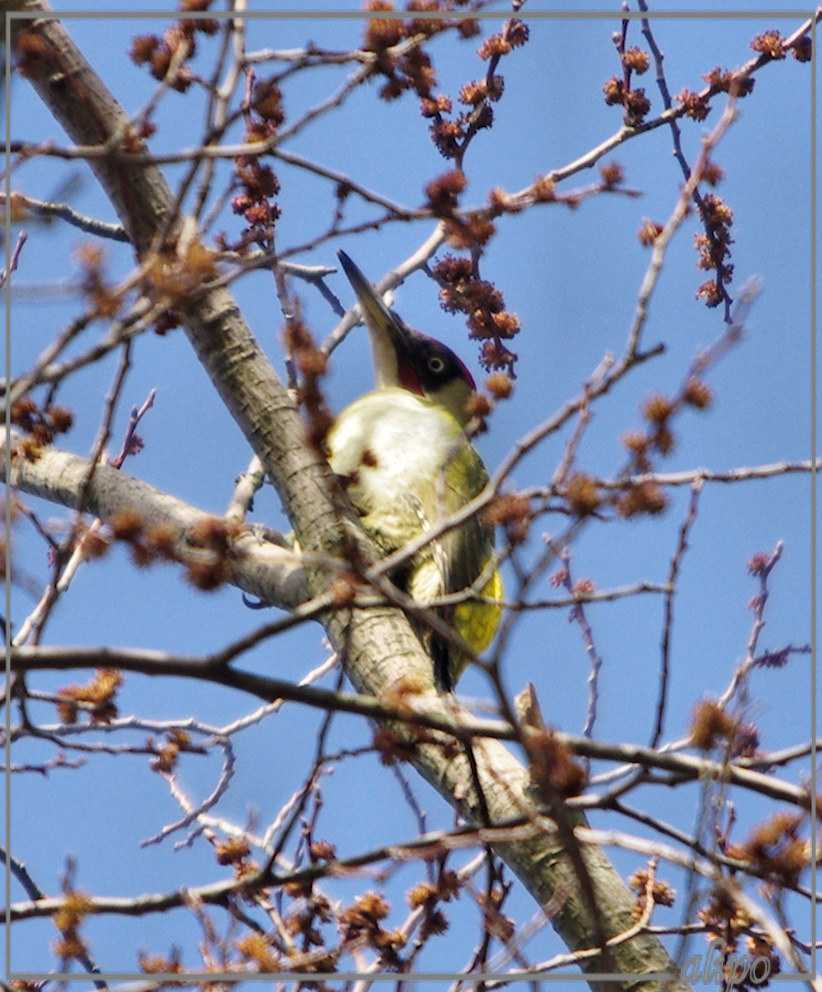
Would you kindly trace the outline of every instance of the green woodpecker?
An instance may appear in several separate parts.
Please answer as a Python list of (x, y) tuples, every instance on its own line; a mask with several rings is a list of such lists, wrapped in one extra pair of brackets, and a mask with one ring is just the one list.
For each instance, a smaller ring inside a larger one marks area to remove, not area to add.
[[(353, 402), (340, 414), (328, 435), (329, 464), (341, 478), (365, 528), (383, 553), (388, 555), (456, 513), (482, 491), (488, 479), (485, 467), (463, 430), (469, 418), (466, 402), (475, 388), (473, 377), (458, 357), (445, 345), (410, 328), (385, 303), (346, 254), (337, 253), (355, 292), (369, 332), (375, 370), (376, 389)], [(473, 586), (486, 570), (493, 555), (493, 529), (476, 514), (428, 544), (392, 580), (420, 605)], [(468, 598), (455, 605), (438, 607), (438, 612), (476, 655), (488, 646), (500, 621), (501, 576), (495, 569), (478, 590), (492, 603)], [(468, 662), (468, 656), (442, 637), (417, 625), (418, 633), (433, 661), (435, 680), (442, 691), (451, 691)]]

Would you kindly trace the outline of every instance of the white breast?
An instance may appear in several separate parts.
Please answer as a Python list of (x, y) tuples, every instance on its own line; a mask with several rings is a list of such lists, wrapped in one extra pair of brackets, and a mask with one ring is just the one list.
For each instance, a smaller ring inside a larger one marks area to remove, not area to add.
[(363, 516), (378, 515), (380, 532), (395, 537), (399, 545), (434, 522), (430, 517), (436, 508), (436, 493), (443, 470), (465, 439), (457, 421), (441, 407), (398, 387), (390, 387), (365, 394), (342, 411), (328, 435), (329, 462), (333, 471), (345, 479), (351, 500)]

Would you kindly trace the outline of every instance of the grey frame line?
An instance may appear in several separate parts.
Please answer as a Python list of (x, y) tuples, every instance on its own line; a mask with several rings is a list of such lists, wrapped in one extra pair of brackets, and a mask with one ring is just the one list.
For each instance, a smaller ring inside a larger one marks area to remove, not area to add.
[[(8, 858), (4, 859), (6, 904), (5, 919), (6, 980), (95, 981), (225, 981), (305, 981), (308, 977), (315, 981), (491, 981), (623, 981), (629, 977), (660, 981), (679, 979), (676, 973), (587, 973), (526, 971), (516, 974), (476, 972), (388, 973), (333, 972), (327, 973), (284, 972), (242, 975), (235, 973), (146, 974), (141, 972), (116, 972), (52, 973), (11, 971), (11, 872)], [(760, 11), (584, 11), (525, 11), (526, 19), (585, 20), (643, 19), (656, 20), (750, 20), (810, 18), (812, 43), (810, 114), (811, 162), (811, 251), (810, 255), (811, 323), (811, 444), (810, 457), (812, 465), (816, 456), (816, 388), (817, 160), (817, 34), (816, 7)], [(816, 687), (816, 494), (816, 471), (810, 471), (811, 508), (810, 513), (811, 570), (810, 597), (811, 633), (811, 687)], [(370, 17), (367, 11), (282, 11), (246, 10), (241, 15), (244, 20), (278, 19), (299, 20), (360, 20)], [(119, 20), (178, 19), (181, 11), (62, 11), (55, 8), (47, 17), (63, 20), (115, 19)], [(8, 377), (11, 373), (11, 213), (5, 210), (5, 266), (8, 278), (5, 290), (5, 363)], [(7, 58), (5, 68), (6, 97), (5, 158), (5, 191), (8, 204), (11, 192), (10, 148), (11, 140), (11, 58)], [(5, 720), (6, 849), (10, 855), (11, 823), (10, 737), (12, 708), (7, 704)], [(505, 20), (512, 16), (511, 11), (469, 11), (427, 12), (426, 17), (449, 19), (462, 16), (485, 20)], [(813, 980), (817, 973), (816, 938), (812, 937), (809, 973), (792, 972), (770, 976), (770, 981)], [(816, 693), (811, 691), (811, 768), (817, 767), (817, 722)], [(11, 617), (10, 555), (11, 542), (5, 542), (5, 618)], [(6, 38), (13, 20), (36, 20), (41, 13), (5, 10)], [(10, 682), (10, 623), (5, 624), (5, 663), (6, 699)], [(236, 16), (232, 11), (191, 11), (185, 17), (226, 19)], [(816, 892), (817, 863), (815, 830), (810, 832), (812, 885)], [(7, 435), (10, 429), (10, 395), (7, 390), (4, 400), (4, 422)], [(811, 935), (816, 934), (816, 899), (810, 899)], [(379, 11), (379, 17), (404, 19), (408, 11)], [(811, 790), (810, 823), (816, 823), (816, 789)], [(11, 502), (6, 497), (5, 508), (6, 533), (11, 529)], [(11, 478), (11, 451), (5, 446), (6, 480)]]

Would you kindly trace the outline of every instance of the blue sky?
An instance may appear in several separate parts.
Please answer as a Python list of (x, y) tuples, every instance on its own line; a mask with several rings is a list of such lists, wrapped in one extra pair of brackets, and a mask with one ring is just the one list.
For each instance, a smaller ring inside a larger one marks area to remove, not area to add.
[[(734, 210), (734, 290), (754, 275), (764, 281), (742, 341), (708, 376), (716, 400), (707, 412), (684, 415), (677, 424), (677, 446), (661, 470), (728, 469), (811, 456), (811, 68), (790, 58), (759, 71), (754, 91), (713, 156), (727, 174), (718, 192)], [(515, 394), (499, 406), (478, 446), (491, 472), (520, 437), (574, 395), (606, 353), (621, 353), (650, 255), (635, 237), (643, 218), (666, 221), (683, 182), (666, 127), (619, 146), (612, 154), (641, 198), (602, 194), (572, 209), (555, 203), (503, 219), (481, 266), (522, 322)], [(772, 576), (762, 649), (805, 644), (811, 635), (810, 478), (797, 475), (705, 488), (682, 571), (675, 621), (666, 741), (684, 736), (694, 703), (724, 690), (747, 647), (756, 582), (745, 570), (751, 556), (784, 540), (784, 555)], [(159, 778), (147, 772), (146, 759), (94, 757), (82, 770), (15, 777), (12, 792), (12, 846), (47, 892), (54, 892), (65, 853), (78, 857), (77, 885), (90, 891), (125, 895), (218, 877), (205, 844), (173, 853), (172, 841), (142, 849), (139, 842), (179, 815)], [(608, 16), (569, 19), (532, 17), (576, 6), (544, 3), (525, 6), (532, 39), (500, 63), (506, 86), (492, 130), (479, 134), (467, 157), (465, 206), (482, 204), (493, 186), (516, 191), (600, 143), (620, 128), (620, 111), (603, 103), (601, 84), (619, 69), (611, 35), (618, 25), (615, 3), (587, 7)], [(111, 447), (125, 429), (129, 410), (156, 387), (156, 404), (139, 428), (147, 447), (125, 470), (205, 510), (221, 513), (251, 455), (180, 332), (138, 340)], [(206, 596), (193, 592), (171, 566), (136, 572), (118, 548), (103, 561), (84, 566), (47, 628), (48, 643), (129, 645), (205, 654), (260, 623), (232, 588)], [(623, 433), (640, 424), (639, 405), (652, 392), (675, 392), (692, 357), (721, 334), (721, 315), (694, 298), (703, 275), (695, 267), (693, 215), (675, 236), (650, 308), (644, 343), (667, 346), (598, 404), (578, 453), (578, 467), (609, 477), (624, 465)], [(449, 167), (430, 142), (412, 96), (388, 106), (365, 86), (338, 113), (319, 119), (287, 146), (408, 205), (421, 204), (423, 184)], [(646, 595), (588, 609), (603, 664), (598, 737), (648, 743), (657, 693), (662, 599)], [(12, 289), (11, 370), (19, 374), (78, 310), (67, 289), (76, 278), (80, 233), (59, 223), (33, 229)], [(578, 733), (586, 717), (588, 664), (578, 628), (552, 609), (520, 619), (504, 667), (509, 690), (534, 682), (549, 724)], [(302, 779), (318, 717), (293, 707), (238, 739), (239, 771), (219, 811), (242, 825), (253, 807), (264, 825)], [(662, 518), (588, 527), (572, 549), (574, 573), (605, 589), (642, 581), (664, 582), (687, 504), (687, 487), (678, 488)], [(411, 838), (416, 828), (389, 774), (367, 757), (340, 765), (323, 783), (329, 827), (345, 856), (389, 838)], [(721, 17), (654, 21), (671, 92), (701, 88), (703, 72), (747, 62), (751, 37), (772, 26), (790, 34), (800, 17)], [(784, 670), (755, 673), (748, 707), (767, 750), (810, 737), (811, 660), (800, 654)], [(127, 677), (120, 713), (153, 720), (195, 718), (216, 727), (255, 709), (258, 703), (216, 688)], [(69, 30), (128, 111), (143, 107), (155, 84), (125, 57), (132, 34), (161, 29), (150, 22), (94, 18), (69, 22)], [(132, 971), (136, 945), (159, 951), (195, 940), (196, 926), (179, 912), (171, 936), (168, 920), (89, 921), (88, 932), (104, 971)], [(375, 282), (418, 247), (432, 227), (423, 221), (324, 244), (296, 260), (330, 265), (341, 246)], [(278, 245), (300, 244), (324, 229), (334, 208), (329, 185), (275, 162), (283, 190)], [(395, 307), (409, 323), (449, 342), (481, 379), (476, 350), (459, 319), (442, 313), (434, 285), (419, 272), (397, 291)], [(298, 47), (308, 41), (343, 49), (359, 43), (359, 21), (313, 18), (250, 21), (247, 49)], [(83, 166), (36, 158), (14, 174), (15, 187), (44, 200), (72, 176), (76, 209), (107, 221), (115, 218)], [(253, 272), (233, 287), (244, 313), (278, 371), (282, 369), (280, 316), (271, 275)], [(317, 628), (301, 628), (244, 658), (244, 666), (295, 679), (326, 656)], [(115, 365), (111, 362), (81, 375), (63, 397), (76, 411), (76, 426), (64, 446), (84, 455), (91, 447)], [(364, 332), (355, 330), (333, 356), (326, 392), (335, 410), (372, 387)], [(195, 144), (203, 116), (200, 96), (169, 93), (160, 105), (152, 148), (161, 152)], [(462, 82), (483, 72), (474, 41), (441, 38), (431, 46), (441, 90), (455, 97)], [(23, 81), (12, 89), (11, 138), (67, 142)], [(50, 966), (51, 924), (32, 922), (14, 934), (14, 969), (37, 971)], [(340, 86), (349, 69), (320, 69), (284, 91), (290, 120)], [(543, 486), (551, 479), (568, 433), (545, 443), (515, 468), (511, 487)], [(693, 829), (694, 789), (648, 796), (657, 815)], [(17, 564), (41, 581), (47, 574), (43, 544), (21, 523), (14, 552)], [(214, 785), (217, 763), (214, 758), (186, 760), (180, 775), (193, 796), (205, 795)], [(325, 301), (300, 286), (305, 316), (320, 341), (337, 323)], [(369, 727), (346, 719), (336, 722), (329, 750), (369, 741)], [(682, 122), (683, 141), (689, 162), (722, 109), (720, 100), (705, 123)], [(739, 796), (737, 841), (768, 811), (762, 802)], [(254, 519), (287, 528), (270, 487), (256, 499)], [(423, 783), (413, 782), (433, 825), (449, 825), (451, 815)], [(560, 517), (537, 520), (523, 561), (538, 555), (543, 534), (562, 531)], [(126, 276), (133, 264), (127, 247), (108, 247), (111, 278)], [(468, 672), (459, 688), (468, 698), (488, 696), (482, 676)], [(436, 943), (420, 963), (435, 969), (456, 964)], [(32, 680), (39, 688), (86, 680), (80, 673)], [(204, 39), (197, 64), (206, 73), (218, 41)], [(594, 170), (565, 180), (563, 193), (597, 180)], [(340, 272), (328, 282), (347, 305), (353, 296)], [(31, 599), (12, 590), (15, 619), (31, 609)], [(45, 760), (51, 749), (30, 745), (17, 760)], [(240, 221), (227, 213), (214, 228), (237, 236)], [(639, 856), (613, 854), (626, 875), (641, 863)], [(640, 81), (660, 112), (652, 70)], [(560, 949), (546, 934), (536, 959)], [(318, 12), (356, 8), (331, 2), (313, 5)], [(634, 830), (632, 823), (601, 819), (596, 824)], [(523, 895), (514, 900), (522, 917), (533, 911)], [(747, 4), (746, 13), (776, 10), (771, 4)], [(361, 892), (366, 882), (347, 882), (339, 892)], [(544, 577), (537, 598), (556, 594)], [(61, 511), (34, 503), (46, 519)], [(371, 216), (351, 200), (351, 216)], [(628, 40), (643, 44), (636, 24)]]

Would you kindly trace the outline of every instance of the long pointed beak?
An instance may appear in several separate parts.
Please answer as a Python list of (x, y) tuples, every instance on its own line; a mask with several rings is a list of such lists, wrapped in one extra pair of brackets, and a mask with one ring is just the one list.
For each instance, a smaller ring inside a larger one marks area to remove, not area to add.
[(385, 303), (381, 296), (351, 259), (341, 249), (337, 254), (345, 273), (355, 292), (369, 332), (377, 388), (400, 385), (400, 365), (405, 363), (410, 349), (410, 340), (412, 333)]
[(388, 334), (395, 347), (399, 343), (404, 344), (407, 338), (407, 331), (397, 317), (387, 306), (381, 296), (374, 288), (361, 271), (345, 252), (339, 250), (337, 254), (344, 271), (356, 294), (364, 317), (369, 326), (373, 326), (375, 331), (379, 333)]
[(377, 389), (399, 387), (442, 406), (463, 426), (470, 416), (466, 405), (469, 396), (476, 388), (473, 378), (458, 356), (443, 344), (411, 328), (385, 304), (382, 298), (359, 269), (343, 251), (337, 251), (340, 262), (357, 296), (369, 333)]

